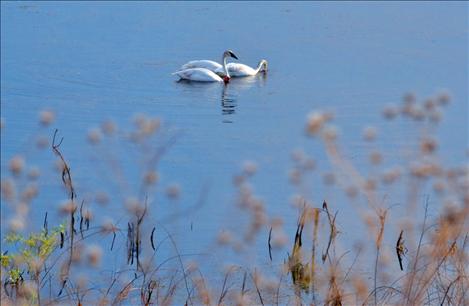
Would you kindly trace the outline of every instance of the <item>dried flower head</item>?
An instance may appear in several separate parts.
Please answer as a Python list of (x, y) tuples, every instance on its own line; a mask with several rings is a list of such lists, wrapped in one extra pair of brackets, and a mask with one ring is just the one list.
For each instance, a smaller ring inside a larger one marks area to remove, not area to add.
[(327, 125), (323, 130), (322, 136), (325, 141), (332, 142), (336, 140), (338, 136), (339, 132), (337, 127), (331, 125)]
[(98, 191), (95, 195), (95, 199), (96, 203), (103, 205), (108, 204), (109, 202), (109, 197), (107, 193), (103, 191)]
[(40, 171), (38, 167), (31, 167), (28, 173), (28, 178), (32, 180), (36, 180), (40, 175)]
[(17, 216), (12, 218), (9, 221), (9, 230), (12, 232), (19, 232), (24, 230), (25, 228), (25, 221), (23, 217)]
[(282, 231), (279, 231), (272, 235), (272, 247), (278, 249), (285, 247), (288, 243), (288, 238), (286, 234)]
[(243, 164), (243, 171), (247, 176), (251, 176), (255, 174), (257, 170), (257, 164), (253, 161), (245, 161)]
[(104, 233), (112, 233), (117, 231), (118, 229), (114, 224), (113, 220), (109, 218), (106, 218), (103, 222), (101, 226), (102, 229)]
[(127, 210), (129, 212), (133, 214), (140, 215), (141, 211), (142, 213), (144, 209), (144, 207), (139, 200), (135, 197), (127, 197), (125, 201), (125, 207)]
[(225, 230), (223, 230), (218, 234), (217, 241), (220, 245), (226, 245), (230, 243), (232, 239), (232, 236), (230, 232)]
[(370, 161), (373, 165), (377, 165), (381, 163), (383, 158), (381, 153), (378, 151), (372, 151), (369, 157)]
[(382, 178), (382, 182), (388, 184), (395, 182), (396, 180), (400, 178), (402, 170), (398, 167), (396, 167), (394, 168), (388, 169), (383, 172)]
[(393, 105), (388, 105), (384, 107), (382, 114), (385, 119), (391, 120), (395, 118), (399, 113), (399, 110), (397, 106)]
[(437, 102), (438, 104), (443, 106), (448, 104), (451, 100), (451, 96), (449, 92), (444, 90), (445, 91), (440, 92), (437, 97)]
[(423, 105), (426, 111), (430, 111), (429, 112), (434, 110), (436, 106), (436, 102), (431, 98), (426, 99), (423, 103)]
[(27, 185), (25, 189), (22, 191), (21, 196), (22, 200), (29, 202), (30, 201), (38, 195), (39, 189), (37, 185), (33, 183)]
[(161, 125), (161, 123), (160, 119), (156, 118), (150, 118), (152, 119), (147, 119), (142, 122), (139, 127), (142, 134), (146, 136), (149, 136), (153, 134), (158, 131)]
[(144, 180), (145, 184), (150, 185), (152, 185), (156, 183), (159, 179), (159, 174), (155, 171), (148, 171), (144, 176)]
[(91, 245), (87, 247), (87, 260), (90, 265), (94, 267), (100, 266), (99, 265), (102, 257), (103, 250), (102, 252), (102, 248), (98, 245)]
[(279, 217), (275, 217), (271, 219), (270, 223), (272, 228), (275, 229), (279, 229), (283, 226), (284, 222), (285, 221), (281, 218)]
[(25, 163), (24, 159), (22, 156), (16, 155), (10, 160), (9, 164), (9, 168), (11, 172), (15, 175), (19, 175), (22, 171), (24, 169)]
[(431, 111), (429, 115), (429, 119), (431, 122), (436, 123), (440, 122), (442, 120), (443, 114), (440, 110), (436, 109), (432, 111)]
[(411, 92), (404, 94), (403, 100), (405, 104), (411, 104), (416, 102), (416, 97), (415, 93)]
[(420, 149), (422, 153), (426, 154), (430, 154), (434, 152), (437, 149), (438, 145), (437, 141), (434, 139), (430, 137), (426, 137), (421, 141), (420, 145)]
[(346, 192), (347, 196), (349, 196), (351, 198), (355, 198), (358, 194), (358, 188), (357, 188), (354, 186), (350, 186), (346, 188)]
[(36, 147), (39, 149), (44, 149), (48, 147), (49, 145), (49, 140), (46, 136), (42, 135), (41, 135), (36, 138)]
[(311, 158), (308, 158), (304, 160), (303, 167), (304, 169), (309, 171), (314, 170), (316, 165), (315, 161)]
[(100, 130), (96, 128), (94, 128), (88, 131), (88, 133), (87, 138), (90, 144), (94, 145), (99, 144), (102, 138), (102, 135)]
[(12, 201), (16, 195), (16, 189), (14, 181), (11, 179), (1, 179), (1, 192), (2, 198), (6, 200), (7, 201)]
[(101, 125), (101, 130), (105, 135), (110, 136), (114, 134), (117, 130), (117, 126), (113, 121), (107, 120), (108, 121), (104, 121)]
[(297, 185), (301, 182), (302, 175), (300, 170), (296, 168), (293, 168), (289, 173), (289, 178), (291, 183)]
[(331, 172), (327, 172), (322, 175), (323, 183), (326, 185), (331, 185), (335, 184), (336, 180), (335, 174)]
[(365, 190), (372, 191), (376, 189), (377, 187), (377, 181), (375, 179), (371, 178), (370, 178), (366, 180), (364, 185), (363, 187)]
[(55, 119), (55, 113), (52, 111), (48, 110), (44, 110), (39, 113), (39, 121), (41, 125), (45, 126), (49, 126)]
[(377, 134), (377, 130), (375, 127), (369, 126), (363, 130), (363, 136), (364, 140), (368, 141), (372, 141), (376, 139)]
[(413, 164), (412, 164), (410, 168), (411, 174), (416, 177), (421, 178), (426, 178), (430, 176), (436, 176), (440, 174), (441, 174), (442, 170), (440, 166), (438, 164), (429, 162), (417, 162)]
[(315, 111), (309, 114), (307, 120), (307, 125), (306, 130), (309, 135), (312, 136), (316, 135), (323, 127), (327, 122), (331, 120), (333, 116), (331, 113), (327, 113)]
[(181, 191), (180, 186), (177, 184), (173, 184), (169, 186), (168, 186), (166, 190), (166, 195), (171, 199), (175, 199), (179, 198)]
[(435, 181), (433, 184), (433, 190), (438, 193), (442, 193), (446, 190), (446, 186), (444, 182), (445, 181), (440, 180), (439, 181)]
[(298, 162), (298, 163), (302, 161), (306, 156), (305, 152), (304, 151), (300, 149), (297, 149), (291, 152), (291, 158), (294, 162)]
[(77, 207), (75, 203), (69, 200), (66, 200), (60, 204), (59, 211), (61, 214), (65, 215), (69, 215), (74, 212), (76, 211)]

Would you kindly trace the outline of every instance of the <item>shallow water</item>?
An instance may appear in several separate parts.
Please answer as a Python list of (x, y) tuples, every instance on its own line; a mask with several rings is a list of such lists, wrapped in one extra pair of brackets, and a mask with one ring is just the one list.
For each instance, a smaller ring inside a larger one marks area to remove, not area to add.
[[(7, 163), (14, 154), (24, 151), (31, 162), (50, 170), (54, 157), (51, 151), (37, 152), (31, 149), (31, 136), (38, 131), (38, 111), (51, 108), (58, 116), (53, 128), (58, 128), (65, 139), (61, 148), (71, 166), (79, 195), (84, 196), (92, 190), (107, 188), (90, 147), (86, 141), (87, 130), (110, 118), (122, 129), (130, 128), (132, 115), (138, 113), (162, 118), (169, 129), (180, 131), (180, 136), (162, 160), (159, 168), (162, 188), (177, 182), (183, 191), (179, 201), (168, 201), (162, 195), (156, 205), (163, 211), (182, 210), (196, 204), (203, 188), (209, 188), (204, 205), (186, 217), (165, 224), (180, 234), (180, 240), (185, 249), (193, 251), (209, 243), (221, 226), (236, 228), (232, 175), (238, 172), (243, 160), (255, 160), (259, 171), (252, 181), (255, 190), (264, 200), (269, 212), (286, 217), (290, 235), (298, 214), (289, 204), (296, 189), (289, 184), (288, 173), (292, 166), (290, 155), (293, 149), (303, 149), (318, 162), (316, 173), (310, 178), (308, 196), (319, 204), (326, 198), (344, 216), (350, 216), (352, 209), (344, 204), (344, 196), (322, 186), (320, 174), (330, 169), (321, 145), (304, 136), (305, 116), (313, 109), (334, 110), (347, 156), (367, 172), (366, 155), (370, 148), (360, 143), (363, 126), (376, 125), (380, 133), (379, 147), (388, 163), (402, 158), (402, 151), (417, 132), (412, 124), (392, 124), (381, 120), (380, 112), (385, 105), (400, 102), (403, 93), (413, 91), (422, 99), (445, 87), (454, 98), (439, 132), (441, 152), (445, 163), (456, 164), (463, 162), (468, 138), (468, 36), (466, 3), (290, 3), (208, 3), (118, 2), (88, 3), (2, 2), (1, 23), (1, 115), (5, 122), (1, 142), (2, 178), (7, 172)], [(254, 66), (263, 58), (269, 60), (269, 72), (264, 76), (234, 80), (227, 85), (177, 82), (171, 73), (190, 59), (220, 59), (223, 50), (233, 49), (241, 62)], [(41, 185), (41, 195), (34, 203), (33, 224), (40, 225), (45, 211), (53, 211), (66, 196), (61, 189), (58, 174), (51, 171)], [(90, 204), (98, 219), (108, 215), (118, 219), (113, 207)], [(127, 163), (129, 182), (136, 179), (136, 167)], [(263, 248), (258, 255), (261, 262), (267, 259)], [(116, 144), (110, 151), (127, 153)], [(344, 228), (354, 222), (343, 216)], [(53, 129), (41, 131), (51, 138)], [(346, 237), (353, 237), (353, 231), (344, 230)], [(7, 208), (2, 204), (2, 221)], [(121, 202), (110, 204), (120, 208)], [(159, 219), (157, 211), (151, 218)]]

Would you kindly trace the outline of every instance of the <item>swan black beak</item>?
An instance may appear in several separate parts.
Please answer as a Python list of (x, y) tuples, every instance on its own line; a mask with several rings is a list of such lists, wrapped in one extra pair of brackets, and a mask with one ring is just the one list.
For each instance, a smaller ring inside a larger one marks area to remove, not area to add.
[(238, 58), (234, 53), (230, 51), (229, 54), (230, 52), (230, 56), (236, 59), (238, 59)]

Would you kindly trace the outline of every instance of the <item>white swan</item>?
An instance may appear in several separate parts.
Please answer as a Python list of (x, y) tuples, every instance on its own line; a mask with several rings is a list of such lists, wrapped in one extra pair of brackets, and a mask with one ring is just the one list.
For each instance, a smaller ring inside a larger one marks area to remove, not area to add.
[[(226, 57), (232, 57), (238, 59), (236, 55), (231, 51), (229, 50), (224, 52), (223, 57), (223, 66), (221, 67), (223, 72), (223, 78), (207, 68), (199, 67), (188, 68), (174, 72), (173, 75), (179, 75), (180, 79), (193, 81), (204, 82), (225, 82), (225, 83), (229, 82), (230, 76), (226, 66)], [(191, 67), (185, 65), (182, 66)]]
[[(232, 77), (238, 77), (253, 76), (260, 72), (261, 71), (267, 71), (267, 67), (268, 63), (265, 59), (262, 59), (259, 63), (257, 68), (255, 69), (251, 67), (244, 64), (238, 63), (229, 63), (225, 66), (231, 78)], [(225, 74), (225, 69), (222, 67), (215, 69), (215, 73), (219, 75), (224, 76)]]
[[(210, 60), (192, 60), (194, 61), (190, 61), (185, 64), (181, 66), (180, 70), (182, 70), (194, 68), (203, 68), (208, 69), (212, 71), (214, 71), (218, 69), (223, 70), (223, 68), (222, 64), (220, 64), (214, 61)], [(223, 54), (222, 59), (222, 63), (226, 63), (226, 59), (229, 57), (233, 57), (237, 59), (237, 58), (231, 50), (226, 50)]]

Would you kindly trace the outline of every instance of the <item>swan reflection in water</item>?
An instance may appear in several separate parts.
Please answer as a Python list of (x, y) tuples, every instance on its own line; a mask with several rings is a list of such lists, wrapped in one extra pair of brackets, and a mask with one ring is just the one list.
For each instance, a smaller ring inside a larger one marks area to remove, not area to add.
[(237, 98), (240, 92), (249, 89), (255, 85), (264, 86), (266, 79), (267, 75), (264, 73), (258, 75), (249, 77), (237, 78), (232, 78), (229, 83), (222, 87), (221, 102), (222, 114), (224, 117), (222, 121), (224, 123), (233, 123), (232, 117), (235, 113), (237, 104)]
[(220, 83), (213, 83), (193, 82), (185, 80), (178, 80), (176, 84), (182, 85), (183, 91), (194, 96), (194, 89), (197, 89), (196, 93), (201, 94), (200, 89), (204, 96), (214, 100), (218, 100), (217, 96), (220, 97), (220, 90), (221, 92), (221, 105), (222, 123), (233, 123), (233, 117), (236, 112), (237, 102), (238, 97), (241, 92), (249, 89), (256, 85), (260, 87), (264, 86), (267, 76), (265, 73), (261, 73), (255, 76), (236, 78), (232, 78), (229, 83), (221, 85)]

